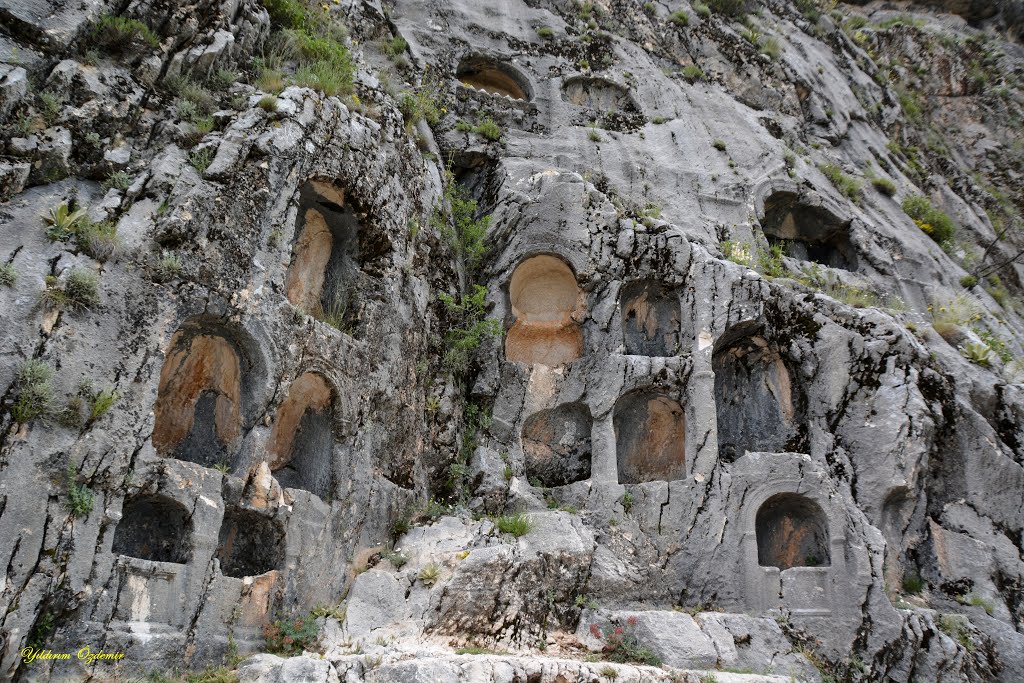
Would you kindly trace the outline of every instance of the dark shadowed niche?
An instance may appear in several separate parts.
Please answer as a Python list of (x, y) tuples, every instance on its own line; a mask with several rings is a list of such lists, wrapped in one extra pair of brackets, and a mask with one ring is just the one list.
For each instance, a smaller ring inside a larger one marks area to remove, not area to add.
[(629, 355), (662, 356), (673, 356), (678, 354), (680, 346), (680, 307), (677, 297), (660, 282), (649, 280), (629, 282), (622, 289), (620, 296), (621, 317), (625, 350)]
[(801, 495), (790, 493), (782, 493), (769, 498), (758, 510), (755, 523), (759, 566), (776, 567), (782, 570), (794, 567), (830, 566), (829, 535), (825, 514), (817, 503)]
[(562, 486), (589, 478), (591, 470), (591, 437), (592, 419), (589, 409), (583, 404), (571, 403), (535, 413), (525, 420), (522, 432), (522, 439), (527, 477), (530, 481), (539, 480), (544, 487)]
[(616, 403), (613, 416), (619, 484), (631, 484), (661, 480), (667, 481), (684, 479), (685, 475), (685, 420), (682, 408), (676, 401), (650, 390), (641, 390), (621, 396)]
[(772, 194), (765, 202), (761, 227), (770, 244), (781, 244), (788, 255), (794, 258), (836, 268), (853, 271), (857, 269), (857, 252), (850, 240), (849, 221), (843, 221), (823, 208), (802, 203), (797, 194), (782, 191)]
[(122, 509), (122, 517), (115, 530), (112, 549), (115, 554), (153, 561), (186, 564), (191, 553), (191, 519), (187, 509), (179, 503), (161, 495), (142, 495), (127, 499)]
[(226, 509), (219, 535), (219, 545), (217, 554), (222, 574), (229, 577), (242, 578), (249, 576), (256, 576), (279, 568), (283, 559), (283, 545), (284, 533), (280, 525), (273, 520), (254, 511), (233, 506)]

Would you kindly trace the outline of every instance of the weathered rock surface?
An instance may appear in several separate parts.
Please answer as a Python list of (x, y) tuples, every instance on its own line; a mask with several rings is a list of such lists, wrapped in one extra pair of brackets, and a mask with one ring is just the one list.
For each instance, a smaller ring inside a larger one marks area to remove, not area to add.
[[(461, 681), (465, 683), (880, 681), (1016, 682), (1024, 678), (1024, 310), (1021, 2), (820, 3), (809, 0), (736, 3), (503, 0), (310, 3), (304, 27), (335, 22), (317, 41), (282, 32), (281, 3), (233, 0), (172, 3), (18, 0), (0, 11), (0, 492), (0, 676), (26, 680), (108, 680), (234, 663), (242, 683)], [(25, 645), (74, 652), (85, 643), (126, 654), (121, 664), (21, 660)], [(320, 633), (285, 644), (307, 652), (288, 658), (260, 652), (298, 616)], [(299, 60), (329, 52), (353, 60), (352, 87), (337, 83)]]

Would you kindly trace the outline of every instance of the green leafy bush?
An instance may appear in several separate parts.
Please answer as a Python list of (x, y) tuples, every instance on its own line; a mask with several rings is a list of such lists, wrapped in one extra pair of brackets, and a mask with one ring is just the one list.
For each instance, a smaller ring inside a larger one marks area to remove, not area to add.
[(689, 16), (684, 10), (680, 9), (672, 13), (668, 18), (669, 22), (679, 27), (685, 27), (689, 25)]
[(704, 76), (703, 70), (697, 66), (692, 64), (684, 67), (681, 71), (682, 76), (689, 81), (694, 82), (692, 81), (702, 80)]
[(464, 295), (458, 300), (446, 293), (439, 294), (439, 298), (451, 316), (453, 320), (444, 336), (446, 350), (443, 359), (444, 365), (453, 372), (459, 372), (467, 366), (472, 352), (478, 348), (485, 338), (500, 335), (501, 325), (497, 319), (486, 317), (486, 299), (487, 289), (480, 285), (474, 285), (472, 294)]
[(94, 222), (85, 218), (79, 225), (75, 233), (78, 246), (87, 254), (99, 261), (104, 262), (117, 255), (121, 248), (121, 241), (117, 231), (117, 224), (112, 221)]
[(746, 0), (708, 0), (706, 4), (711, 11), (730, 17), (740, 17), (745, 15), (747, 10), (747, 4)]
[(299, 655), (304, 651), (315, 651), (319, 640), (320, 628), (311, 614), (288, 620), (278, 620), (264, 626), (264, 634), (267, 651), (276, 654), (287, 656)]
[(637, 618), (630, 615), (622, 625), (609, 622), (602, 624), (595, 623), (590, 626), (590, 634), (603, 643), (602, 654), (608, 660), (619, 663), (633, 663), (657, 666), (661, 665), (661, 659), (649, 648), (641, 644), (635, 633)]
[(159, 38), (147, 25), (138, 20), (120, 16), (106, 15), (95, 20), (87, 31), (85, 42), (91, 47), (108, 53), (121, 55), (136, 52), (146, 48), (153, 49), (159, 47)]
[(896, 184), (890, 179), (883, 177), (875, 177), (871, 179), (871, 183), (874, 188), (883, 194), (890, 197), (895, 195), (897, 190)]
[(903, 592), (913, 595), (918, 595), (924, 590), (926, 583), (918, 574), (908, 574), (902, 581)]
[(74, 466), (69, 464), (66, 475), (66, 482), (68, 498), (65, 503), (67, 509), (75, 518), (86, 517), (92, 512), (94, 505), (94, 495), (91, 489), (86, 485), (77, 483)]
[(38, 417), (46, 416), (52, 407), (54, 398), (52, 383), (53, 370), (42, 360), (29, 360), (24, 363), (17, 374), (15, 384), (15, 399), (12, 411), (12, 416), (17, 423), (24, 424)]
[(42, 216), (44, 222), (47, 226), (46, 235), (52, 241), (66, 241), (71, 238), (78, 224), (86, 219), (86, 210), (82, 208), (72, 211), (66, 201)]
[(496, 521), (496, 525), (500, 532), (510, 534), (518, 538), (530, 532), (535, 527), (533, 522), (526, 514), (519, 514), (515, 515), (508, 515), (499, 517)]
[(930, 201), (922, 196), (910, 196), (903, 201), (902, 206), (905, 213), (914, 221), (917, 226), (936, 242), (941, 245), (948, 242), (954, 237), (956, 230), (956, 225), (949, 216), (940, 210), (933, 207)]
[(818, 166), (822, 172), (837, 189), (845, 196), (855, 202), (859, 201), (861, 190), (860, 183), (855, 179), (845, 174), (839, 166), (834, 164), (823, 164)]
[(0, 286), (12, 287), (16, 284), (18, 277), (17, 273), (12, 263), (4, 263), (0, 265)]
[(65, 280), (63, 288), (67, 303), (74, 307), (84, 309), (93, 308), (99, 305), (100, 301), (99, 294), (99, 276), (93, 271), (79, 268), (75, 268), (70, 271)]
[(193, 151), (189, 156), (189, 162), (199, 174), (203, 174), (213, 161), (213, 150), (208, 147), (202, 149)]
[(536, 29), (537, 35), (545, 40), (552, 40), (555, 34), (554, 30), (548, 26), (541, 26)]

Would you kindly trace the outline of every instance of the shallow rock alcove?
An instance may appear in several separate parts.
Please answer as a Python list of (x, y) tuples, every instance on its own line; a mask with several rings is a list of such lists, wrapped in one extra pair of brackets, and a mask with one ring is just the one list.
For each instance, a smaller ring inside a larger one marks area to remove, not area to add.
[(661, 480), (668, 481), (684, 479), (685, 475), (685, 419), (682, 407), (675, 401), (654, 391), (642, 390), (621, 396), (614, 406), (613, 423), (616, 441), (618, 480), (620, 484), (633, 484)]
[(617, 112), (636, 113), (638, 109), (628, 90), (622, 86), (604, 79), (588, 77), (576, 77), (565, 81), (562, 86), (562, 99), (574, 105), (595, 111), (604, 113)]
[(332, 458), (334, 442), (332, 409), (334, 396), (324, 378), (315, 373), (304, 373), (291, 383), (287, 396), (279, 408), (267, 448), (270, 467), (281, 486), (306, 490), (324, 499), (330, 498), (333, 487), (333, 465)]
[(535, 413), (525, 420), (522, 432), (526, 476), (529, 481), (539, 481), (541, 485), (547, 487), (561, 486), (589, 478), (591, 471), (591, 437), (592, 419), (589, 409), (581, 403), (571, 403)]
[(580, 299), (580, 292), (574, 273), (564, 261), (552, 255), (538, 255), (522, 261), (513, 274), (509, 288), (510, 301), (515, 322), (506, 335), (506, 360), (555, 367), (579, 358), (582, 353), (583, 343), (582, 333), (574, 318)]
[(680, 351), (680, 309), (678, 299), (663, 285), (657, 281), (643, 280), (629, 283), (622, 288), (620, 295), (620, 308), (625, 350), (626, 354), (653, 356), (674, 356)]
[(252, 510), (231, 506), (227, 506), (219, 534), (217, 557), (220, 563), (221, 573), (226, 576), (240, 578), (259, 575), (279, 568), (283, 559), (284, 531), (274, 520)]
[(162, 368), (156, 404), (153, 444), (158, 454), (206, 466), (233, 466), (243, 431), (243, 404), (257, 381), (255, 369), (240, 334), (235, 329), (218, 321), (200, 318), (184, 322), (172, 339), (169, 351)]
[(828, 521), (820, 506), (807, 497), (792, 493), (782, 493), (771, 497), (762, 504), (757, 513), (755, 525), (758, 553), (758, 565), (765, 567), (776, 567), (781, 570), (797, 567), (829, 566), (830, 559)]
[(463, 85), (492, 94), (527, 101), (532, 99), (532, 94), (528, 79), (517, 70), (508, 64), (491, 58), (480, 56), (471, 56), (462, 60), (457, 68), (456, 77)]
[(800, 431), (800, 416), (799, 403), (796, 399), (789, 370), (780, 355), (772, 349), (765, 339), (755, 334), (727, 334), (720, 341), (711, 361), (715, 377), (715, 394), (718, 429), (719, 458), (730, 463), (748, 451), (780, 452), (796, 449)]
[(300, 188), (297, 221), (291, 261), (286, 277), (285, 286), (286, 296), (292, 304), (314, 315), (343, 319), (352, 313), (352, 286), (360, 267), (360, 222), (356, 212), (340, 187), (322, 180), (310, 180)]
[(182, 504), (160, 495), (142, 495), (127, 499), (122, 509), (122, 516), (114, 532), (112, 550), (113, 554), (160, 562), (187, 564), (191, 551), (191, 519), (188, 511)]
[(780, 190), (768, 197), (765, 202), (761, 227), (770, 244), (781, 244), (789, 256), (801, 260), (815, 262), (826, 266), (853, 271), (857, 268), (857, 251), (850, 240), (849, 221), (843, 221), (822, 207), (802, 202), (797, 194)]

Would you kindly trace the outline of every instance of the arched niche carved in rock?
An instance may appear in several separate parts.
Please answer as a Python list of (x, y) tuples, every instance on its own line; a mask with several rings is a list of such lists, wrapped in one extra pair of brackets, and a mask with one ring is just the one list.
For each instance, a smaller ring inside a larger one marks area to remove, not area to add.
[(573, 272), (565, 262), (555, 256), (539, 255), (524, 260), (516, 269), (511, 279), (509, 290), (512, 310), (515, 322), (506, 335), (506, 360), (556, 367), (579, 358), (583, 347), (583, 335), (574, 317), (580, 302), (580, 291)]
[(628, 90), (622, 86), (604, 79), (588, 77), (576, 77), (565, 81), (562, 86), (562, 99), (574, 105), (599, 112), (610, 113), (622, 112), (627, 113), (637, 113), (638, 109)]
[(630, 282), (622, 288), (620, 296), (620, 308), (625, 350), (626, 354), (653, 356), (675, 356), (680, 350), (680, 309), (679, 302), (675, 295), (659, 282), (645, 280)]
[(613, 416), (619, 484), (631, 484), (661, 480), (668, 481), (684, 479), (685, 475), (685, 419), (682, 407), (676, 401), (652, 391), (642, 390), (623, 395), (616, 403)]
[(304, 373), (291, 383), (287, 396), (279, 408), (268, 446), (269, 467), (282, 486), (306, 490), (324, 499), (329, 499), (333, 491), (333, 455), (334, 441), (332, 408), (333, 404), (333, 393), (324, 378), (315, 373)]
[(770, 244), (782, 244), (789, 256), (802, 260), (815, 262), (825, 266), (854, 271), (857, 267), (857, 253), (850, 239), (849, 221), (843, 221), (822, 207), (802, 203), (795, 193), (779, 191), (766, 198), (761, 227)]
[(758, 509), (755, 524), (759, 566), (776, 567), (782, 570), (797, 567), (827, 566), (831, 564), (829, 541), (828, 521), (819, 504), (804, 496), (791, 493), (782, 493), (771, 497)]
[(544, 487), (561, 486), (590, 478), (591, 469), (591, 440), (592, 418), (588, 407), (577, 402), (534, 413), (525, 421), (522, 432), (522, 439), (527, 480), (539, 480)]
[(245, 347), (241, 333), (219, 321), (199, 318), (184, 322), (172, 339), (169, 351), (162, 368), (155, 410), (153, 445), (159, 455), (195, 463), (208, 467), (219, 465), (233, 466), (246, 422), (246, 403), (251, 404), (253, 388), (258, 379), (252, 376), (258, 369)]
[(341, 188), (325, 181), (311, 180), (300, 188), (296, 233), (291, 261), (286, 277), (285, 288), (287, 297), (292, 304), (305, 310), (320, 319), (343, 321), (352, 313), (352, 288), (361, 263), (359, 218)]
[(219, 533), (217, 556), (222, 574), (229, 577), (242, 578), (249, 576), (255, 576), (280, 568), (284, 555), (284, 531), (276, 521), (254, 511), (229, 505), (226, 510)]
[(528, 80), (517, 70), (508, 64), (490, 58), (478, 56), (471, 56), (462, 60), (457, 68), (456, 77), (462, 84), (491, 94), (504, 96), (517, 100), (527, 101), (532, 99), (532, 93)]
[(179, 503), (161, 495), (142, 495), (127, 499), (122, 509), (122, 517), (115, 530), (112, 546), (112, 553), (147, 560), (183, 564), (188, 562), (191, 551), (191, 518), (187, 509)]
[(718, 429), (719, 458), (729, 462), (734, 461), (748, 451), (778, 452), (796, 449), (799, 441), (802, 419), (799, 401), (792, 385), (791, 374), (781, 356), (761, 337), (754, 334), (738, 336), (726, 334), (713, 355), (712, 366), (715, 376), (715, 394)]

